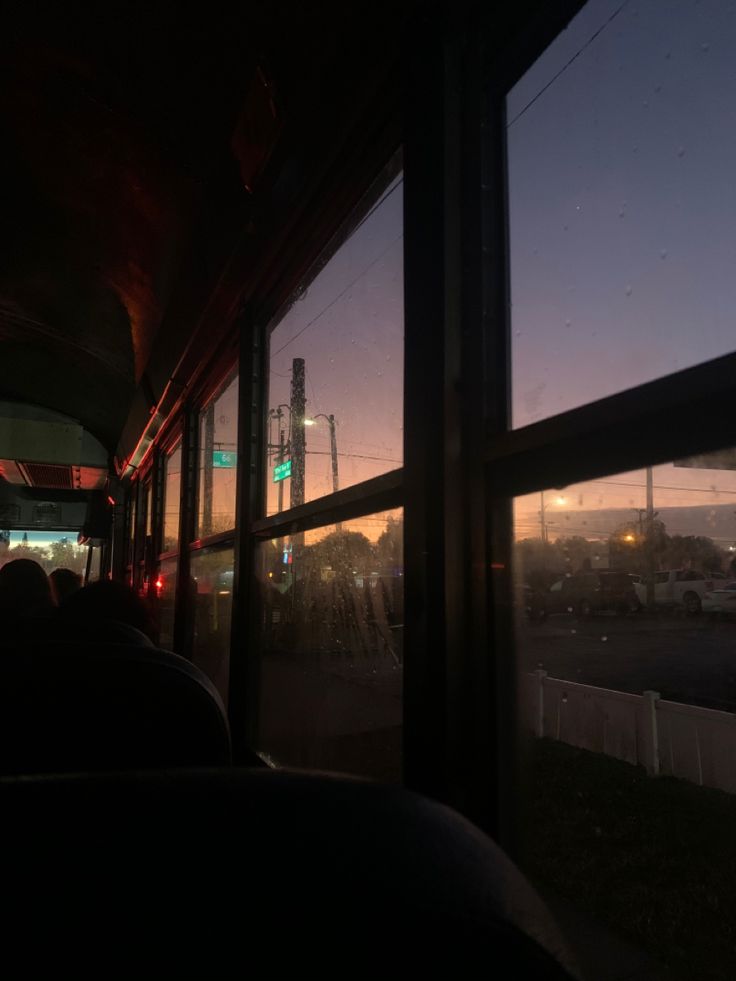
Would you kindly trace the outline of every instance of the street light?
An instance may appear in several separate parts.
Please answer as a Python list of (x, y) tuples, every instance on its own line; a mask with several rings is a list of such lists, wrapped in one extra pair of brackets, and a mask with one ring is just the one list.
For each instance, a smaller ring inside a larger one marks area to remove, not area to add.
[(321, 418), (326, 419), (330, 429), (330, 447), (332, 467), (332, 475), (333, 493), (337, 492), (339, 488), (338, 461), (336, 445), (336, 429), (335, 418), (333, 414), (318, 413), (310, 418), (305, 418), (304, 425), (316, 425), (316, 419)]
[[(339, 489), (338, 461), (336, 443), (336, 427), (334, 414), (329, 414), (319, 413), (314, 416), (305, 420), (305, 425), (315, 425), (318, 418), (323, 418), (327, 421), (330, 431), (330, 449), (332, 469), (332, 477), (333, 493), (336, 493)], [(342, 530), (342, 522), (336, 522), (336, 531)]]
[[(545, 502), (544, 491), (540, 491), (540, 518), (541, 536), (543, 543), (548, 543), (548, 528), (550, 524), (546, 519), (546, 511), (550, 504)], [(567, 503), (564, 495), (558, 494), (555, 499), (555, 503), (559, 506), (563, 506)]]

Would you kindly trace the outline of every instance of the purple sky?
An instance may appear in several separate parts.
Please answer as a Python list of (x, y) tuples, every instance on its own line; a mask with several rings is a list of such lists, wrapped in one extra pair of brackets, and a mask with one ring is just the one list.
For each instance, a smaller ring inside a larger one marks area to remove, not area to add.
[[(673, 3), (668, 0), (631, 1), (606, 25), (622, 1), (591, 0), (569, 27), (508, 95), (512, 303), (513, 422), (517, 427), (733, 350), (736, 301), (736, 138), (734, 99), (736, 92), (736, 12), (732, 2)], [(602, 28), (601, 32), (555, 81), (551, 78)], [(525, 107), (550, 82), (549, 86), (525, 112)]]
[[(382, 203), (369, 213), (347, 242), (342, 245), (271, 332), (270, 349), (269, 407), (276, 408), (280, 403), (289, 404), (293, 358), (305, 358), (307, 415), (334, 414), (341, 489), (403, 465), (403, 186), (400, 176), (384, 191)], [(318, 418), (315, 425), (306, 428), (306, 501), (332, 492), (329, 428), (326, 419)], [(277, 486), (272, 480), (273, 458), (267, 463), (268, 515), (277, 511)], [(284, 509), (289, 506), (290, 480), (284, 482)], [(270, 432), (274, 444), (279, 440), (275, 423)]]
[[(518, 427), (734, 350), (736, 335), (736, 29), (736, 5), (718, 0), (688, 3), (592, 0), (508, 95), (512, 317), (513, 425)], [(589, 509), (645, 507), (645, 474), (641, 470), (546, 494), (550, 535), (586, 532), (577, 515)], [(736, 504), (736, 472), (710, 469), (689, 470), (667, 466), (655, 468), (655, 507)], [(539, 493), (516, 501), (516, 537), (539, 535)], [(736, 541), (736, 517), (731, 528), (720, 524), (717, 537)]]

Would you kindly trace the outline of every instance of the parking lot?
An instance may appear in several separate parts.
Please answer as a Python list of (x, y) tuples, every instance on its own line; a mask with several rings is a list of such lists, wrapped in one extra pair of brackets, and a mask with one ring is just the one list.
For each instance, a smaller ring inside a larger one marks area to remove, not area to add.
[(518, 627), (518, 645), (523, 664), (527, 670), (544, 669), (553, 677), (638, 694), (645, 690), (656, 690), (664, 698), (732, 712), (736, 710), (736, 621), (724, 621), (705, 616), (687, 617), (677, 613), (648, 615), (643, 613), (632, 617), (600, 615), (581, 620), (569, 615), (552, 616), (540, 623), (521, 622)]

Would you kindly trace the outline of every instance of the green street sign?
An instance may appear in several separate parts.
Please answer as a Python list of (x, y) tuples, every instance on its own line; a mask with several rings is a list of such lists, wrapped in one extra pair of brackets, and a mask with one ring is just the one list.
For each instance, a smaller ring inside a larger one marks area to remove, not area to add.
[(291, 469), (292, 461), (289, 459), (273, 468), (273, 482), (278, 482), (290, 477), (291, 475)]
[(212, 458), (212, 462), (213, 468), (235, 468), (237, 465), (237, 453), (233, 451), (213, 451)]

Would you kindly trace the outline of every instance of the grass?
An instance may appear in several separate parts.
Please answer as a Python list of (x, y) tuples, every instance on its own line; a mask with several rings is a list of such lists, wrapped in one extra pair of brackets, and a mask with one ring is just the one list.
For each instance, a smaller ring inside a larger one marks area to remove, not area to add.
[(642, 768), (547, 740), (535, 742), (529, 805), (522, 834), (526, 868), (531, 876), (629, 939), (670, 969), (676, 978), (712, 981), (736, 978), (736, 797), (669, 777), (649, 778)]

